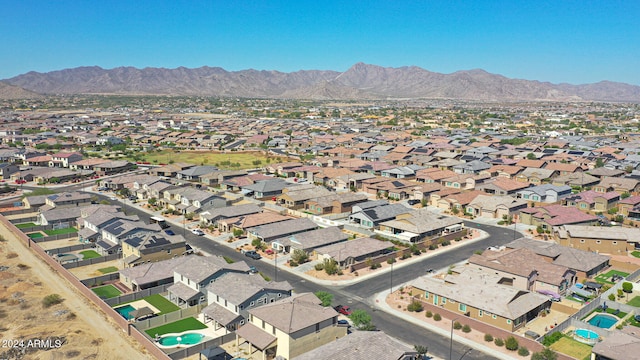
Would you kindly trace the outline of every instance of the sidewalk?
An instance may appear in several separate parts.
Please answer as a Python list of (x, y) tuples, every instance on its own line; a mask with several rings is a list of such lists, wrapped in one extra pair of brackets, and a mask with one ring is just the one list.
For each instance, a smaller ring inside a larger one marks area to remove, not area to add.
[[(387, 296), (389, 293), (385, 291), (375, 295), (375, 306), (379, 309), (394, 316), (438, 334), (449, 339), (451, 336), (451, 331), (419, 320), (400, 311), (394, 310), (386, 301)], [(519, 358), (499, 352), (494, 349), (461, 336), (458, 331), (453, 331), (453, 340), (464, 345), (503, 360), (516, 360)], [(407, 283), (398, 286), (405, 286)], [(447, 323), (444, 320), (443, 323)]]

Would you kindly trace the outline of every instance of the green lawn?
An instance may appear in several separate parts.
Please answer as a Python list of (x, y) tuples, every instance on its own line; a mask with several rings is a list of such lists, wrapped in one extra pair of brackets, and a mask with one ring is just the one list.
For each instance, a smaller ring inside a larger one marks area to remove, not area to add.
[(31, 222), (27, 223), (16, 224), (15, 226), (20, 229), (33, 227), (38, 226), (35, 223)]
[(114, 266), (111, 266), (109, 267), (98, 269), (99, 272), (103, 274), (106, 274), (119, 271), (119, 269), (118, 268)]
[(78, 232), (76, 231), (78, 230), (73, 227), (70, 227), (68, 228), (44, 230), (43, 230), (46, 234), (50, 236), (57, 235), (72, 233)]
[(35, 233), (30, 233), (26, 235), (30, 238), (33, 239), (43, 238), (46, 235), (44, 235), (40, 232), (33, 232)]
[(148, 302), (155, 307), (160, 311), (159, 315), (176, 311), (180, 309), (177, 305), (168, 300), (159, 294), (154, 294), (156, 295), (151, 295), (143, 298)]
[(175, 322), (166, 324), (158, 327), (149, 329), (145, 331), (149, 336), (153, 338), (156, 334), (160, 336), (169, 333), (178, 333), (190, 330), (204, 329), (208, 327), (193, 317), (189, 317)]
[(93, 250), (84, 250), (86, 251), (81, 251), (79, 254), (83, 255), (83, 260), (101, 257), (101, 255), (100, 254)]
[(570, 356), (577, 359), (584, 359), (591, 355), (592, 347), (586, 344), (581, 343), (571, 338), (564, 336), (556, 342), (551, 345), (550, 348), (556, 351)]
[(107, 286), (96, 287), (91, 289), (92, 291), (102, 298), (111, 298), (116, 297), (122, 294), (122, 292), (118, 290), (115, 286), (111, 285), (105, 285)]
[[(611, 314), (618, 317), (619, 318), (623, 318), (628, 314), (625, 312), (619, 311), (616, 315), (616, 310), (611, 308), (607, 308), (606, 313)], [(598, 308), (593, 311), (601, 313), (603, 312), (601, 308)]]
[(635, 251), (631, 252), (631, 255), (637, 258), (640, 258), (640, 251)]
[(602, 283), (614, 284), (614, 283), (610, 281), (612, 275), (617, 274), (623, 276), (621, 277), (625, 277), (629, 275), (629, 273), (627, 273), (620, 271), (615, 270), (611, 270), (606, 273), (602, 274), (601, 274), (595, 277), (595, 280)]
[[(163, 150), (159, 152), (145, 153), (138, 154), (143, 156), (145, 161), (155, 164), (166, 164), (174, 162), (184, 162), (199, 165), (213, 165), (225, 169), (245, 169), (250, 168), (263, 167), (267, 165), (267, 157), (261, 151), (243, 152), (233, 152), (219, 153), (208, 151), (183, 151), (177, 152), (173, 150)], [(279, 162), (276, 156), (269, 160), (274, 163)], [(287, 161), (286, 157), (282, 156), (279, 161)], [(232, 167), (231, 164), (238, 164), (239, 162), (240, 166)], [(260, 161), (260, 164), (253, 164), (254, 161)]]
[(640, 307), (640, 296), (636, 296), (630, 300), (627, 304), (628, 305), (636, 307)]

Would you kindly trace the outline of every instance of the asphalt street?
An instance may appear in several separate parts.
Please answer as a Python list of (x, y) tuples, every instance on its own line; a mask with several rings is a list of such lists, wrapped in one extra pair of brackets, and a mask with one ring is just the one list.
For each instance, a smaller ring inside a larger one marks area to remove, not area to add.
[[(197, 236), (172, 223), (171, 228), (176, 234), (184, 234), (188, 244), (207, 253), (224, 256), (240, 261), (245, 261), (273, 280), (288, 281), (297, 293), (324, 291), (334, 294), (334, 304), (348, 305), (353, 309), (365, 309), (371, 316), (373, 322), (377, 328), (409, 345), (423, 345), (428, 347), (430, 355), (445, 359), (449, 358), (450, 339), (435, 333), (378, 309), (375, 305), (374, 295), (383, 291), (390, 291), (391, 286), (395, 287), (425, 274), (426, 269), (446, 269), (449, 265), (463, 261), (469, 257), (477, 250), (505, 244), (521, 236), (512, 229), (465, 221), (466, 226), (483, 230), (489, 234), (488, 238), (454, 248), (453, 249), (393, 270), (348, 286), (328, 286), (317, 284), (285, 270), (278, 270), (274, 263), (247, 258), (230, 247), (203, 236)], [(452, 359), (467, 359), (480, 360), (496, 358), (454, 341)], [(117, 199), (124, 204), (126, 212), (136, 214), (141, 220), (148, 222), (151, 215), (137, 208), (127, 204), (129, 200)], [(112, 194), (97, 194), (101, 200), (114, 201), (108, 199)]]

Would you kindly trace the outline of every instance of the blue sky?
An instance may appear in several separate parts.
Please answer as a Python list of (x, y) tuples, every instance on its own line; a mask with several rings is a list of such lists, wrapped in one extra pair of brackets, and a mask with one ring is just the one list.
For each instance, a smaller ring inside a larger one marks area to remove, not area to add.
[(344, 71), (357, 62), (394, 67), (416, 65), (431, 71), (445, 73), (478, 68), (513, 78), (578, 84), (609, 80), (640, 85), (640, 1), (562, 1), (528, 0), (458, 1), (452, 0), (324, 1), (252, 1), (232, 0), (218, 1), (142, 0), (70, 1), (0, 0), (3, 15), (0, 24), (0, 79), (9, 78), (32, 70), (42, 72), (82, 66), (98, 65), (104, 68), (123, 66), (172, 68), (210, 66), (233, 70), (248, 69), (290, 71), (316, 69)]

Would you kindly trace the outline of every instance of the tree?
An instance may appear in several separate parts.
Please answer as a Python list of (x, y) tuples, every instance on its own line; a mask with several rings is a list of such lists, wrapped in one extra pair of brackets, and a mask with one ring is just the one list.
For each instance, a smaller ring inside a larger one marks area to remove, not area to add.
[(338, 266), (337, 261), (333, 259), (326, 259), (324, 262), (324, 268), (325, 272), (329, 275), (332, 275), (339, 274), (340, 270)]
[(420, 359), (426, 359), (426, 355), (428, 352), (428, 348), (427, 346), (419, 345), (414, 345), (414, 350), (417, 352), (419, 360)]
[(370, 315), (365, 311), (361, 309), (358, 309), (353, 311), (350, 317), (354, 325), (358, 330), (372, 331), (376, 328), (371, 322), (372, 320)]
[(527, 159), (532, 160), (536, 160), (537, 158), (535, 154), (533, 153), (528, 153), (527, 155)]
[(531, 360), (557, 360), (558, 356), (557, 353), (549, 348), (545, 348), (545, 349), (539, 352), (534, 352), (531, 357)]
[(604, 160), (601, 158), (597, 158), (596, 161), (595, 167), (598, 168), (603, 167), (604, 165)]
[(626, 293), (631, 293), (633, 290), (633, 284), (630, 282), (623, 282), (622, 287), (623, 291)]
[(157, 202), (157, 199), (154, 197), (152, 197), (148, 199), (148, 204), (152, 206), (155, 206)]
[(319, 291), (314, 294), (321, 300), (321, 304), (323, 307), (327, 307), (331, 306), (334, 297), (333, 294), (329, 293), (325, 291)]

